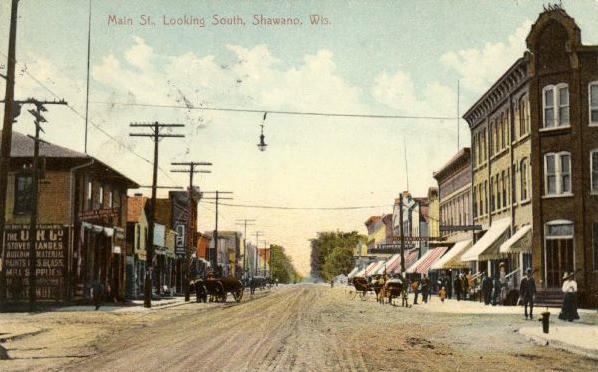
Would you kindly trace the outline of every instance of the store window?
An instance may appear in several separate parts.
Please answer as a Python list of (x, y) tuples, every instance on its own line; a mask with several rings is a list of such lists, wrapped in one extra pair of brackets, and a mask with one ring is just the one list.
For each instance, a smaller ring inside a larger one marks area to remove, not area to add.
[(32, 208), (33, 187), (33, 183), (31, 174), (17, 174), (15, 177), (15, 188), (14, 207), (13, 214), (27, 214), (31, 212)]

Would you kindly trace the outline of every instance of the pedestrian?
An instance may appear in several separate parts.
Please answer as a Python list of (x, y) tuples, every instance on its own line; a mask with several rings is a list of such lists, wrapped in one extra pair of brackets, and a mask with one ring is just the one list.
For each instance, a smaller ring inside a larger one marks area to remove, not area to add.
[(442, 287), (439, 291), (439, 296), (442, 303), (444, 303), (444, 301), (446, 296), (446, 292), (445, 287)]
[(500, 303), (504, 306), (507, 295), (508, 289), (508, 284), (506, 276), (506, 265), (503, 261), (499, 265), (499, 271), (500, 293)]
[(485, 271), (483, 274), (482, 287), (482, 291), (485, 305), (489, 305), (491, 301), (491, 298), (493, 286), (492, 279), (491, 277), (486, 275)]
[(577, 293), (577, 284), (574, 278), (575, 273), (573, 272), (569, 273), (565, 272), (563, 278), (564, 282), (562, 288), (565, 295), (564, 297), (561, 311), (559, 315), (559, 319), (564, 320), (571, 322), (574, 320), (579, 319), (579, 316), (577, 310), (576, 291)]
[(462, 274), (459, 274), (459, 276), (456, 276), (454, 280), (454, 288), (457, 299), (457, 301), (460, 301), (461, 299), (461, 294), (462, 290), (461, 279)]
[(501, 289), (500, 281), (498, 277), (499, 276), (494, 276), (493, 283), (493, 288), (492, 305), (495, 306), (497, 305)]
[(520, 297), (522, 300), (524, 307), (524, 315), (526, 320), (528, 317), (528, 313), (527, 309), (529, 304), (529, 318), (533, 320), (533, 310), (534, 300), (536, 293), (536, 286), (534, 278), (532, 276), (532, 272), (531, 268), (527, 268), (526, 272), (526, 276), (521, 280), (520, 287)]
[(427, 303), (430, 286), (429, 279), (428, 279), (426, 274), (423, 274), (422, 280), (421, 283), (422, 299), (423, 303)]
[(416, 280), (415, 280), (411, 282), (411, 287), (412, 291), (414, 294), (414, 298), (413, 305), (418, 304), (417, 299), (418, 301), (419, 291), (419, 282)]
[(469, 289), (468, 281), (467, 278), (466, 274), (462, 274), (460, 275), (461, 287), (462, 300), (467, 300), (468, 296), (467, 296)]
[(452, 299), (452, 279), (451, 281), (452, 271), (450, 270), (449, 269), (447, 278), (445, 278), (445, 281), (448, 299)]
[(96, 279), (91, 289), (91, 293), (94, 305), (95, 305), (95, 310), (99, 309), (103, 301), (104, 289), (104, 287), (99, 279)]

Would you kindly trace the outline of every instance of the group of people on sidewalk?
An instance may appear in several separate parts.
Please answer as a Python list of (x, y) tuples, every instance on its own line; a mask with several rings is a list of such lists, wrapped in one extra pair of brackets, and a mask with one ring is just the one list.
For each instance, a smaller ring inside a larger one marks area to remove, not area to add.
[[(466, 274), (460, 273), (453, 281), (453, 288), (458, 301), (469, 299), (474, 299), (473, 294), (481, 292), (485, 305), (506, 304), (507, 292), (507, 279), (505, 273), (504, 265), (499, 265), (499, 274), (493, 278), (482, 272), (475, 281), (470, 273)], [(421, 279), (403, 280), (399, 275), (393, 276), (382, 275), (376, 278), (368, 278), (371, 284), (376, 284), (380, 289), (376, 296), (379, 303), (384, 303), (384, 299), (388, 296), (388, 285), (393, 282), (401, 283), (405, 294), (409, 291), (414, 294), (413, 301), (414, 305), (418, 304), (420, 291), (422, 296), (422, 303), (427, 303), (431, 293), (430, 281), (426, 274), (423, 274)], [(574, 279), (575, 272), (569, 273), (565, 272), (563, 276), (563, 284), (562, 289), (564, 296), (559, 319), (570, 321), (579, 319), (576, 296), (577, 292), (577, 284)], [(516, 304), (524, 306), (524, 319), (533, 319), (533, 310), (537, 290), (532, 269), (527, 267), (525, 275), (520, 282), (519, 289), (519, 298)], [(438, 295), (442, 303), (448, 295), (451, 299), (450, 292), (445, 289), (450, 281), (443, 277), (438, 280)], [(480, 290), (476, 292), (469, 290), (474, 287)]]
[[(565, 272), (563, 276), (563, 283), (562, 290), (564, 293), (564, 297), (559, 318), (570, 322), (579, 319), (576, 296), (577, 290), (577, 284), (574, 279), (574, 272), (569, 273)], [(519, 291), (520, 297), (520, 301), (524, 307), (524, 315), (525, 319), (533, 319), (533, 308), (536, 295), (536, 286), (531, 268), (527, 268), (525, 277), (521, 281)]]

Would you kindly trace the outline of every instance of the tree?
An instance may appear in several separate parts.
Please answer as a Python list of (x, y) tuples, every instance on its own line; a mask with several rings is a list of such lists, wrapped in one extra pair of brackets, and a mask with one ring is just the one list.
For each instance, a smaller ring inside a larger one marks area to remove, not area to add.
[(311, 240), (311, 276), (317, 278), (321, 278), (329, 280), (340, 274), (346, 274), (353, 268), (353, 249), (363, 237), (359, 235), (356, 231), (348, 232), (338, 232), (319, 232), (317, 238)]
[(270, 264), (271, 276), (273, 279), (277, 279), (281, 283), (288, 283), (292, 281), (296, 281), (300, 279), (300, 277), (296, 271), (292, 263), (292, 258), (286, 254), (284, 248), (278, 245), (270, 245)]

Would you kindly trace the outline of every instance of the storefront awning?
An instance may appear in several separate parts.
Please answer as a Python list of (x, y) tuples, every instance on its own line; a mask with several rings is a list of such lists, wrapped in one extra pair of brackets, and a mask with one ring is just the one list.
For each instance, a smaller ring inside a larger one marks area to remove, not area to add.
[(469, 267), (468, 264), (461, 261), (461, 256), (470, 248), (472, 244), (472, 240), (464, 240), (456, 243), (451, 249), (432, 265), (431, 269), (460, 269)]
[(371, 275), (373, 269), (377, 266), (377, 262), (371, 262), (363, 271), (363, 275), (361, 276), (366, 276)]
[(385, 269), (385, 260), (379, 260), (369, 274), (370, 275), (375, 275), (382, 274), (384, 269)]
[(501, 258), (499, 251), (500, 246), (507, 238), (510, 227), (511, 218), (503, 218), (492, 223), (492, 224), (486, 233), (462, 256), (461, 260), (465, 262), (472, 261), (479, 261), (497, 259)]
[(108, 237), (112, 237), (114, 234), (114, 228), (107, 227), (96, 225), (86, 222), (82, 222), (82, 228), (90, 230), (96, 233), (103, 233)]
[(500, 253), (505, 254), (512, 254), (526, 252), (528, 253), (531, 252), (531, 244), (532, 232), (531, 225), (527, 225), (522, 227), (512, 236), (505, 242), (500, 246)]
[[(404, 252), (405, 264), (405, 268), (409, 267), (418, 259), (418, 255), (419, 249), (413, 249)], [(393, 272), (397, 273), (401, 271), (401, 264), (400, 253), (397, 259), (389, 265), (387, 267), (387, 273), (393, 273)]]
[(427, 274), (433, 264), (447, 251), (448, 247), (438, 247), (430, 249), (417, 261), (410, 267), (405, 272), (409, 273)]
[(356, 274), (360, 271), (358, 267), (356, 267), (348, 274), (348, 278), (353, 278), (355, 275)]

